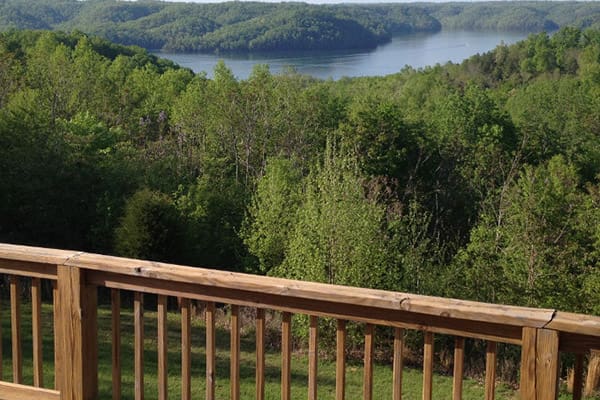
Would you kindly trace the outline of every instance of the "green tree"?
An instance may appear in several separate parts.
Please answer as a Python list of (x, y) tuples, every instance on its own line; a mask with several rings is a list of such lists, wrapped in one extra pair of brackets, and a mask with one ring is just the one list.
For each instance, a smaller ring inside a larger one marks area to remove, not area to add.
[(71, 107), (70, 98), (74, 88), (72, 64), (72, 50), (64, 44), (60, 43), (52, 33), (46, 32), (39, 37), (34, 47), (29, 49), (27, 60), (27, 76), (28, 86), (38, 91), (40, 95), (40, 103), (38, 107), (49, 113), (52, 124), (58, 118), (68, 118), (72, 116), (74, 111)]
[(297, 211), (301, 201), (300, 193), (302, 176), (295, 160), (282, 158), (270, 158), (267, 163), (265, 175), (259, 180), (256, 191), (252, 199), (241, 231), (241, 235), (250, 253), (258, 258), (260, 271), (267, 274), (273, 269), (279, 267), (285, 258), (285, 251), (288, 245), (290, 234), (297, 221)]
[(518, 143), (513, 125), (507, 115), (501, 111), (488, 91), (470, 83), (464, 90), (453, 90), (444, 96), (434, 96), (435, 107), (430, 111), (427, 127), (425, 156), (430, 159), (421, 178), (426, 185), (428, 195), (421, 203), (431, 212), (436, 229), (446, 238), (458, 238), (462, 241), (476, 221), (479, 213), (486, 205), (485, 201), (491, 193), (500, 189), (511, 176), (513, 164)]
[(212, 150), (211, 158), (219, 158), (226, 159), (234, 165), (233, 176), (237, 182), (246, 182), (243, 175), (242, 156), (240, 152), (240, 144), (244, 140), (242, 136), (243, 114), (241, 107), (242, 103), (242, 96), (239, 83), (235, 78), (231, 70), (227, 68), (223, 62), (219, 62), (214, 70), (214, 78), (209, 84), (208, 90), (209, 96), (205, 111), (206, 119)]
[[(344, 140), (344, 144), (352, 149), (358, 156), (362, 168), (368, 175), (377, 176), (387, 176), (399, 179), (407, 176), (409, 181), (414, 169), (418, 162), (419, 152), (413, 129), (405, 122), (399, 105), (389, 100), (382, 101), (370, 99), (361, 101), (351, 107), (349, 111), (348, 122), (341, 125), (339, 131)], [(399, 185), (404, 188), (409, 182), (403, 182)]]
[(587, 46), (581, 53), (578, 60), (580, 66), (579, 73), (583, 80), (586, 80), (595, 84), (598, 84), (600, 81), (600, 43), (592, 43)]
[(22, 69), (18, 61), (15, 57), (13, 53), (8, 50), (4, 42), (0, 39), (0, 110), (8, 100), (9, 96), (17, 90), (22, 85)]
[(597, 144), (600, 133), (599, 92), (596, 86), (572, 77), (557, 79), (536, 81), (519, 90), (515, 90), (505, 106), (519, 131), (524, 161), (534, 164), (541, 163), (559, 154), (575, 164), (579, 172), (587, 180), (593, 180), (600, 171), (600, 148)]
[(414, 199), (406, 205), (392, 204), (387, 211), (387, 226), (389, 241), (386, 245), (390, 260), (389, 264), (398, 273), (393, 282), (398, 286), (392, 289), (413, 293), (433, 295), (444, 295), (445, 284), (444, 280), (445, 272), (445, 250), (438, 237), (431, 235), (431, 214)]
[(585, 209), (587, 195), (580, 187), (577, 173), (573, 165), (566, 162), (563, 157), (557, 156), (539, 167), (525, 166), (517, 181), (509, 190), (504, 207), (502, 221), (485, 215), (471, 235), (471, 243), (456, 257), (457, 273), (466, 276), (468, 293), (481, 300), (504, 302), (522, 305), (559, 308), (565, 310), (581, 310), (583, 277), (589, 266), (584, 255), (593, 252), (594, 237), (586, 226), (591, 216)]
[(115, 233), (115, 248), (118, 255), (134, 258), (139, 258), (160, 261), (168, 261), (175, 262), (180, 260), (183, 240), (185, 232), (180, 215), (172, 200), (164, 194), (146, 189), (142, 189), (134, 194), (126, 203), (125, 211), (120, 224)]
[(398, 276), (390, 266), (386, 248), (387, 238), (383, 229), (385, 210), (372, 199), (366, 198), (361, 178), (357, 171), (356, 163), (351, 158), (339, 156), (330, 145), (325, 154), (322, 165), (317, 165), (307, 179), (303, 196), (304, 200), (298, 212), (298, 218), (290, 237), (285, 260), (281, 266), (274, 270), (274, 274), (290, 278), (346, 285), (379, 288), (395, 288)]
[(232, 167), (222, 160), (214, 160), (206, 164), (204, 174), (197, 179), (195, 183), (186, 188), (182, 187), (177, 197), (177, 207), (186, 218), (187, 226), (186, 232), (187, 254), (188, 263), (201, 266), (232, 270), (242, 270), (242, 261), (246, 254), (239, 233), (244, 214), (244, 208), (247, 201), (247, 193), (244, 187), (233, 178)]
[(600, 185), (588, 185), (588, 194), (580, 219), (579, 227), (585, 232), (587, 232), (593, 244), (590, 250), (582, 255), (583, 261), (586, 265), (587, 269), (583, 278), (584, 282), (583, 286), (584, 292), (581, 309), (579, 311), (592, 313), (596, 315), (600, 315)]

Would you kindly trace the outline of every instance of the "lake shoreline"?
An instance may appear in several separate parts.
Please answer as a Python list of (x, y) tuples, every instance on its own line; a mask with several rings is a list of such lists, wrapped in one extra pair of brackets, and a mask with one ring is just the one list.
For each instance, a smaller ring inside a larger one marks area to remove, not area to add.
[(370, 50), (298, 51), (217, 54), (197, 53), (171, 53), (160, 51), (152, 51), (154, 55), (172, 60), (181, 66), (192, 69), (196, 73), (205, 72), (210, 79), (212, 72), (217, 63), (222, 59), (237, 79), (247, 79), (256, 64), (267, 64), (273, 74), (283, 73), (291, 68), (300, 73), (320, 79), (332, 79), (336, 80), (346, 77), (383, 76), (399, 72), (407, 66), (417, 69), (449, 62), (460, 62), (474, 55), (492, 50), (501, 43), (510, 44), (526, 38), (530, 33), (523, 32), (472, 31), (456, 30), (443, 30), (432, 34), (422, 33), (396, 35), (387, 43)]

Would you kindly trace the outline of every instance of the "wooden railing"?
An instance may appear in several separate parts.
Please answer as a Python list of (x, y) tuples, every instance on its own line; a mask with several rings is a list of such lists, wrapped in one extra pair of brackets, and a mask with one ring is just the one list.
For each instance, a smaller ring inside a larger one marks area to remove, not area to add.
[[(401, 399), (404, 329), (424, 331), (423, 374), (422, 399), (431, 400), (434, 357), (434, 334), (455, 335), (453, 400), (462, 397), (465, 338), (487, 340), (485, 391), (485, 399), (493, 399), (496, 374), (497, 342), (521, 346), (520, 393), (522, 399), (554, 399), (558, 398), (559, 352), (575, 353), (575, 379), (573, 399), (581, 399), (584, 357), (592, 349), (600, 349), (600, 318), (551, 310), (489, 304), (392, 292), (286, 280), (69, 251), (0, 244), (0, 274), (7, 275), (10, 292), (12, 383), (2, 381), (2, 357), (0, 345), (0, 399), (98, 399), (98, 328), (97, 315), (98, 287), (110, 288), (112, 304), (112, 399), (121, 399), (121, 290), (133, 291), (135, 399), (144, 399), (144, 294), (157, 294), (158, 399), (166, 399), (168, 383), (167, 322), (167, 300), (169, 296), (180, 298), (181, 319), (181, 399), (191, 399), (191, 348), (190, 299), (205, 302), (206, 344), (206, 399), (215, 399), (216, 360), (215, 303), (231, 304), (230, 383), (230, 399), (240, 399), (240, 306), (256, 308), (256, 399), (265, 399), (265, 310), (281, 311), (281, 399), (291, 399), (291, 318), (294, 313), (307, 314), (309, 319), (308, 399), (317, 399), (318, 370), (318, 317), (337, 318), (336, 377), (335, 399), (345, 399), (346, 321), (365, 322), (363, 399), (373, 399), (374, 325), (394, 327), (393, 354), (393, 400)], [(52, 286), (55, 381), (53, 385), (44, 377), (41, 322), (41, 289)], [(23, 385), (22, 326), (20, 306), (23, 281), (30, 282), (31, 292), (33, 385)]]

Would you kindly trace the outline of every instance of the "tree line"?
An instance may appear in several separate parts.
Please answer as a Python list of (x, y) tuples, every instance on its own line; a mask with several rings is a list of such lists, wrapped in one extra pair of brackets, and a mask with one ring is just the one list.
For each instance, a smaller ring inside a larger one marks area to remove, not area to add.
[(49, 29), (69, 31), (76, 30), (99, 36), (117, 43), (176, 52), (235, 52), (297, 50), (368, 49), (389, 41), (393, 35), (417, 32), (435, 32), (443, 29), (494, 30), (535, 32), (552, 31), (564, 26), (600, 29), (600, 6), (597, 2), (557, 3), (533, 2), (507, 2), (384, 4), (362, 5), (319, 5), (300, 3), (229, 2), (212, 4), (172, 3), (150, 0), (131, 2), (111, 0), (2, 0), (0, 4), (0, 31), (11, 29)]
[(600, 31), (566, 28), (553, 35), (537, 34), (512, 46), (501, 45), (492, 51), (457, 64), (405, 70), (391, 76), (321, 81), (291, 72), (273, 76), (266, 66), (257, 66), (248, 80), (237, 80), (223, 63), (216, 67), (213, 80), (153, 56), (139, 48), (122, 47), (88, 35), (16, 30), (0, 35), (0, 213), (0, 241), (67, 248), (318, 281), (593, 313), (600, 313), (600, 206)]

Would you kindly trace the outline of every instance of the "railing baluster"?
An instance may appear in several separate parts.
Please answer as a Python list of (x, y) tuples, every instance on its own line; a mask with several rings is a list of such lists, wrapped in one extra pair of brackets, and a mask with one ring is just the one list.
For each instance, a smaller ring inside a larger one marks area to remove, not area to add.
[(62, 365), (61, 360), (61, 354), (59, 350), (59, 335), (57, 334), (58, 330), (59, 319), (58, 310), (58, 285), (56, 280), (53, 280), (52, 283), (53, 305), (53, 320), (54, 354), (54, 387), (57, 391), (59, 387), (59, 375), (57, 371), (57, 366)]
[(434, 337), (432, 332), (424, 332), (424, 350), (423, 373), (423, 392), (422, 396), (423, 400), (432, 400), (432, 390), (433, 368), (433, 351)]
[(337, 320), (336, 345), (336, 400), (345, 400), (345, 385), (346, 373), (345, 364), (346, 358), (345, 354), (346, 338), (346, 320)]
[(455, 337), (454, 361), (453, 382), (453, 400), (461, 400), (462, 398), (463, 387), (464, 365), (464, 354), (465, 338), (461, 337)]
[(216, 375), (215, 364), (215, 306), (214, 302), (208, 302), (206, 305), (206, 400), (214, 400), (215, 396), (215, 376)]
[(584, 354), (577, 354), (575, 358), (573, 385), (573, 397), (572, 395), (573, 400), (582, 400), (583, 378), (583, 374)]
[(285, 311), (282, 315), (282, 341), (281, 350), (282, 354), (281, 381), (281, 400), (291, 400), (291, 314)]
[(159, 295), (158, 297), (157, 312), (158, 328), (157, 326), (158, 362), (158, 400), (167, 400), (168, 396), (168, 357), (167, 324), (167, 296)]
[(367, 324), (365, 330), (365, 339), (364, 362), (363, 390), (363, 400), (371, 400), (373, 392), (373, 361), (374, 339), (374, 324)]
[(112, 400), (121, 400), (121, 331), (120, 314), (121, 310), (120, 289), (111, 289), (111, 320), (112, 340), (111, 345), (112, 349), (111, 353), (112, 361)]
[(318, 318), (315, 316), (310, 316), (309, 339), (309, 364), (308, 387), (308, 400), (317, 400), (317, 387), (318, 365)]
[(256, 318), (256, 400), (264, 400), (265, 392), (265, 310), (260, 308), (256, 310), (257, 315)]
[(22, 383), (22, 358), (21, 335), (20, 295), (20, 281), (18, 277), (14, 275), (10, 277), (10, 289), (11, 311), (12, 354), (13, 376), (13, 383)]
[(143, 306), (143, 294), (139, 292), (135, 292), (134, 297), (134, 369), (135, 381), (134, 385), (135, 393), (135, 400), (144, 400), (144, 329)]
[(404, 330), (400, 328), (395, 328), (394, 337), (394, 347), (393, 370), (393, 400), (402, 400), (402, 382), (403, 364), (403, 360)]
[(239, 306), (235, 305), (231, 305), (231, 318), (230, 341), (230, 351), (231, 355), (230, 362), (230, 400), (239, 400), (240, 396), (240, 377), (239, 373), (240, 365), (240, 329)]
[(181, 400), (191, 400), (191, 327), (190, 300), (184, 297), (181, 301)]
[(3, 361), (2, 342), (3, 344), (2, 337), (2, 320), (1, 315), (2, 317), (1, 300), (0, 302), (0, 381), (4, 380), (3, 379)]
[(32, 317), (32, 329), (33, 351), (33, 379), (35, 387), (43, 387), (43, 362), (42, 343), (41, 320), (41, 280), (38, 278), (33, 278), (31, 284)]
[(485, 391), (485, 400), (495, 400), (495, 387), (496, 369), (497, 347), (497, 343), (492, 341), (487, 341), (486, 360), (486, 368)]

